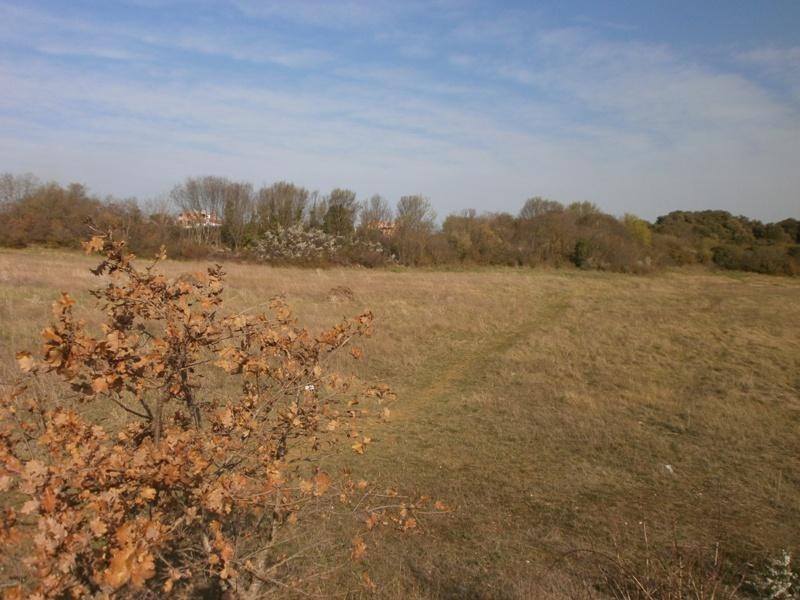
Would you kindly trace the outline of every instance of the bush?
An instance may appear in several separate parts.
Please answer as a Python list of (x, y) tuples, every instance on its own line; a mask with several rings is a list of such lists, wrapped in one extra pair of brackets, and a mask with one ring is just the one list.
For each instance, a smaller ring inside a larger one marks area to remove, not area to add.
[(743, 247), (728, 245), (723, 245), (712, 248), (712, 259), (714, 264), (720, 268), (747, 271), (766, 274), (776, 274), (795, 275), (800, 273), (800, 262), (793, 256), (790, 248), (774, 245)]
[[(43, 330), (44, 348), (38, 360), (29, 351), (16, 354), (21, 368), (32, 378), (49, 373), (68, 383), (80, 404), (60, 401), (54, 406), (21, 388), (0, 402), (0, 490), (8, 499), (0, 525), (3, 571), (10, 581), (4, 597), (157, 597), (169, 593), (183, 597), (225, 593), (232, 597), (258, 597), (280, 583), (285, 526), (328, 510), (316, 499), (334, 490), (345, 503), (361, 487), (346, 476), (338, 480), (320, 468), (321, 454), (345, 445), (362, 454), (371, 440), (359, 429), (364, 419), (379, 415), (380, 405), (394, 396), (386, 386), (368, 388), (325, 368), (325, 358), (371, 332), (373, 316), (367, 311), (313, 336), (298, 325), (283, 300), (272, 300), (269, 314), (223, 314), (221, 267), (170, 280), (156, 271), (157, 260), (140, 270), (120, 242), (97, 236), (84, 246), (105, 256), (93, 273), (109, 277), (106, 286), (93, 292), (104, 314), (101, 335), (93, 336), (73, 312), (74, 300), (65, 293), (53, 306), (55, 322)], [(198, 383), (216, 372), (233, 381), (228, 394), (213, 396)], [(356, 536), (353, 553), (357, 559), (364, 551), (364, 542)], [(110, 424), (114, 407), (123, 416), (119, 425)], [(384, 518), (409, 529), (409, 519)], [(92, 410), (78, 408), (90, 402)]]
[(585, 240), (579, 239), (575, 244), (573, 252), (570, 257), (571, 262), (576, 266), (580, 268), (586, 265), (589, 258), (588, 246)]
[(342, 241), (340, 237), (326, 233), (318, 229), (306, 229), (300, 224), (287, 227), (277, 227), (273, 230), (267, 232), (254, 244), (254, 251), (259, 258), (265, 261), (299, 263), (327, 260), (333, 257)]
[(372, 267), (382, 265), (393, 261), (387, 250), (378, 242), (363, 240), (348, 240), (341, 236), (332, 235), (316, 228), (306, 229), (300, 224), (289, 227), (278, 227), (265, 233), (254, 245), (254, 252), (257, 258), (264, 261), (281, 264), (293, 264), (310, 265), (331, 263), (346, 264), (354, 263)]
[(792, 556), (784, 550), (777, 557), (773, 557), (766, 565), (762, 574), (756, 577), (751, 586), (757, 598), (767, 600), (793, 600), (800, 599), (800, 577), (794, 570), (792, 566)]

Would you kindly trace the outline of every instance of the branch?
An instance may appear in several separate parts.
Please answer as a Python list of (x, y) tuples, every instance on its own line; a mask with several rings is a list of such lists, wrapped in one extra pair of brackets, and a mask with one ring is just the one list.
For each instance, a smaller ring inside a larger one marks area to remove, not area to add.
[[(132, 409), (121, 402), (112, 396), (109, 396), (110, 399), (121, 408), (124, 410), (141, 418), (147, 420), (151, 418), (151, 416), (147, 414), (141, 413), (137, 411)], [(143, 401), (140, 399), (142, 403)]]

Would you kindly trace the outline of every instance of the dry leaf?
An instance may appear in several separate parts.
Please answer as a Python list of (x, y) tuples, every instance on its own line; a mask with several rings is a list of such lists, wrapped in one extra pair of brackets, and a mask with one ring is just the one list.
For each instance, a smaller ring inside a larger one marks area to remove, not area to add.
[(330, 486), (331, 480), (330, 476), (326, 472), (320, 471), (315, 475), (314, 480), (315, 487), (314, 492), (314, 496), (321, 496), (327, 491)]
[(104, 572), (104, 579), (106, 583), (114, 588), (118, 588), (127, 583), (131, 576), (130, 565), (131, 557), (134, 551), (133, 546), (127, 545), (122, 548), (114, 549), (111, 554), (111, 559), (108, 567)]
[(367, 546), (363, 539), (359, 536), (356, 536), (353, 541), (352, 552), (352, 558), (357, 561), (359, 561), (363, 559), (366, 553)]
[(146, 580), (152, 577), (155, 573), (155, 564), (153, 555), (148, 552), (146, 552), (137, 556), (135, 562), (134, 560), (131, 566), (131, 582), (135, 588), (141, 588)]
[(229, 408), (225, 408), (218, 413), (218, 418), (223, 427), (228, 428), (232, 428), (234, 424), (234, 416), (233, 411)]
[(20, 509), (20, 513), (24, 515), (30, 514), (37, 510), (38, 510), (40, 504), (39, 500), (35, 499), (30, 499), (22, 505)]
[(19, 368), (24, 372), (30, 372), (35, 366), (35, 361), (32, 356), (30, 352), (25, 351), (21, 351), (16, 353), (16, 358)]
[(100, 376), (92, 381), (92, 388), (95, 393), (99, 393), (108, 392), (109, 388), (107, 380), (105, 376)]
[(227, 501), (225, 490), (220, 487), (216, 487), (205, 496), (205, 504), (209, 509), (218, 513), (226, 513), (230, 512), (230, 507)]
[(91, 239), (81, 244), (87, 255), (95, 252), (99, 252), (103, 250), (104, 246), (104, 238), (99, 236), (93, 236)]
[(96, 517), (89, 522), (89, 526), (93, 533), (97, 537), (103, 537), (107, 533), (108, 529), (107, 525), (98, 517)]
[(48, 486), (44, 490), (42, 494), (41, 501), (41, 505), (44, 512), (49, 513), (54, 512), (56, 505), (56, 496), (52, 488)]

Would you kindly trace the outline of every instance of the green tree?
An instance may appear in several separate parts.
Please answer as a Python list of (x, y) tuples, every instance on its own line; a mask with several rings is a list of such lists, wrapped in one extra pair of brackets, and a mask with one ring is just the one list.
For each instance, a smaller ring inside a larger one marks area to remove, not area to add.
[(641, 244), (648, 247), (652, 245), (652, 232), (650, 224), (646, 221), (632, 214), (625, 214), (623, 218), (623, 224), (632, 237)]
[(358, 208), (355, 191), (337, 188), (332, 191), (327, 200), (328, 208), (323, 223), (323, 230), (327, 233), (338, 236), (351, 237), (354, 230), (355, 219)]

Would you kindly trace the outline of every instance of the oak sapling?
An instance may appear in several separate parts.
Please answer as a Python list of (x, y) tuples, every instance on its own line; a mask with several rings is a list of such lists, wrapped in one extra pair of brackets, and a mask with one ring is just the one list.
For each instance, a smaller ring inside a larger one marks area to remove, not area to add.
[[(106, 278), (104, 286), (92, 291), (104, 316), (98, 334), (75, 315), (73, 298), (65, 293), (53, 304), (54, 322), (42, 331), (42, 353), (19, 352), (16, 359), (29, 378), (52, 373), (68, 384), (81, 402), (96, 404), (87, 411), (67, 399), (52, 407), (23, 385), (0, 404), (0, 491), (13, 499), (0, 520), (0, 535), (11, 585), (4, 590), (5, 597), (158, 597), (166, 593), (187, 598), (212, 589), (242, 598), (257, 597), (281, 583), (283, 530), (305, 518), (319, 518), (322, 496), (335, 494), (341, 502), (366, 493), (367, 483), (323, 471), (320, 457), (338, 448), (363, 454), (371, 440), (361, 427), (367, 419), (384, 417), (394, 395), (384, 384), (373, 387), (331, 371), (325, 359), (346, 346), (355, 359), (362, 355), (353, 342), (372, 333), (373, 315), (365, 311), (314, 335), (300, 326), (284, 301), (276, 298), (264, 314), (224, 314), (222, 269), (218, 265), (187, 277), (168, 278), (157, 270), (164, 253), (142, 268), (122, 243), (105, 236), (95, 236), (83, 247), (104, 257), (93, 273)], [(403, 516), (389, 515), (389, 508), (367, 512), (366, 530), (379, 521), (414, 528), (413, 502), (396, 502)], [(213, 370), (235, 380), (237, 393), (213, 394), (202, 382)], [(361, 559), (367, 548), (360, 534), (353, 539), (352, 558)], [(111, 411), (124, 414), (121, 426), (106, 426)]]

